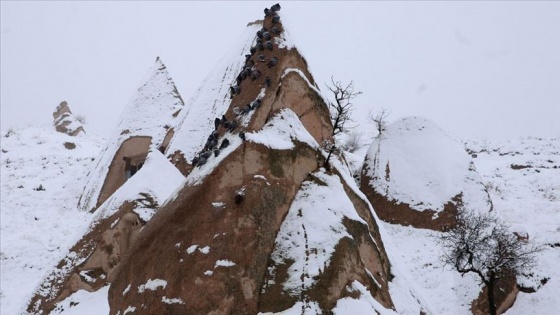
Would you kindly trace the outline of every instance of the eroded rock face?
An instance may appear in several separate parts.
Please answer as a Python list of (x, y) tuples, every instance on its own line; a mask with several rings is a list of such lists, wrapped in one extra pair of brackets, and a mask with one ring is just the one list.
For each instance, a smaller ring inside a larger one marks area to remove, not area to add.
[[(178, 195), (177, 199), (170, 203), (150, 221), (141, 235), (137, 246), (123, 265), (111, 287), (109, 295), (112, 315), (124, 310), (130, 305), (136, 306), (141, 313), (179, 313), (188, 311), (195, 313), (256, 313), (259, 291), (277, 230), (297, 190), (298, 185), (317, 165), (314, 151), (304, 146), (291, 152), (279, 152), (269, 155), (268, 149), (260, 145), (246, 143), (226, 158), (219, 167), (198, 186), (184, 188)], [(162, 294), (156, 290), (139, 292), (137, 288), (148, 280), (157, 278), (167, 281), (164, 296), (181, 299), (185, 304), (166, 305), (162, 300)], [(238, 205), (235, 201), (236, 192), (242, 189), (246, 198)], [(275, 158), (280, 160), (281, 169), (272, 171)], [(122, 293), (130, 284), (132, 289), (123, 297)], [(200, 292), (205, 292), (202, 298)]]
[[(495, 302), (497, 314), (501, 314), (507, 311), (514, 303), (518, 293), (520, 291), (517, 284), (516, 277), (512, 276), (510, 277), (504, 278), (497, 281), (494, 287)], [(488, 300), (487, 295), (487, 287), (484, 287), (477, 299), (474, 300), (471, 305), (471, 310), (474, 315), (482, 315), (489, 314)]]
[(434, 123), (423, 118), (415, 117), (407, 117), (389, 125), (382, 135), (377, 137), (372, 144), (366, 156), (361, 177), (361, 189), (367, 196), (381, 219), (391, 223), (444, 231), (454, 226), (456, 213), (460, 208), (466, 211), (487, 212), (492, 210), (492, 202), (470, 157), (459, 143), (450, 137)]
[(99, 222), (75, 245), (71, 248), (70, 252), (56, 267), (53, 271), (44, 281), (30, 303), (27, 312), (34, 314), (44, 312), (48, 314), (55, 307), (56, 303), (64, 299), (79, 290), (95, 291), (108, 284), (114, 270), (134, 242), (142, 225), (141, 221), (133, 211), (136, 202), (125, 202), (115, 214)]
[(85, 133), (82, 123), (76, 119), (76, 118), (71, 112), (67, 102), (63, 101), (57, 106), (56, 110), (53, 114), (55, 130), (59, 132), (64, 133), (70, 136), (76, 136), (82, 132)]

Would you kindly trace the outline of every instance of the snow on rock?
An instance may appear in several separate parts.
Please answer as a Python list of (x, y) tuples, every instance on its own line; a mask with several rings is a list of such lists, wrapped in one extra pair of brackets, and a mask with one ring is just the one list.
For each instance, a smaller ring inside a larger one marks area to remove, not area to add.
[(215, 267), (213, 268), (222, 267), (231, 267), (236, 265), (235, 263), (229, 260), (218, 260), (217, 262), (216, 260)]
[(355, 281), (346, 289), (350, 292), (355, 292), (359, 293), (359, 298), (355, 299), (351, 298), (343, 298), (338, 301), (335, 308), (332, 311), (334, 315), (348, 315), (346, 314), (361, 315), (375, 314), (386, 315), (398, 315), (395, 311), (385, 308), (371, 296), (371, 294), (367, 288), (358, 281)]
[(64, 314), (62, 315), (90, 315), (109, 314), (108, 294), (109, 286), (107, 285), (94, 292), (88, 292), (84, 290), (79, 290), (62, 301), (58, 302), (54, 310), (49, 314), (54, 315)]
[(76, 136), (81, 134), (85, 134), (84, 128), (82, 123), (74, 116), (70, 110), (67, 102), (63, 101), (57, 106), (56, 110), (53, 114), (55, 130), (59, 132), (64, 133), (70, 136)]
[[(94, 209), (106, 200), (100, 200), (103, 187), (110, 174), (111, 166), (116, 170), (121, 169), (115, 166), (122, 162), (122, 156), (116, 156), (120, 150), (129, 151), (136, 155), (148, 153), (148, 145), (153, 150), (157, 149), (162, 145), (169, 130), (173, 125), (177, 112), (183, 108), (184, 103), (178, 91), (165, 66), (158, 57), (154, 65), (147, 73), (142, 82), (125, 107), (116, 131), (110, 138), (95, 167), (90, 173), (90, 179), (85, 188), (79, 204), (80, 209), (87, 211)], [(142, 149), (140, 144), (131, 144), (129, 148), (123, 145), (129, 140), (140, 139), (148, 137), (147, 147)], [(114, 175), (119, 181), (124, 177), (124, 173)], [(108, 191), (105, 195), (109, 195), (114, 191)]]
[(144, 166), (112, 195), (106, 202), (102, 204), (96, 212), (96, 216), (97, 220), (107, 218), (116, 212), (124, 202), (129, 201), (141, 200), (149, 196), (150, 200), (149, 205), (141, 201), (134, 210), (145, 222), (149, 221), (162, 204), (181, 186), (185, 179), (182, 175), (157, 149), (149, 152)]
[[(440, 229), (454, 224), (453, 210), (462, 207), (468, 211), (484, 212), (491, 211), (492, 203), (473, 162), (462, 146), (431, 121), (417, 117), (407, 117), (388, 125), (385, 131), (375, 139), (367, 153), (363, 168), (361, 185), (381, 218), (386, 221), (418, 227)], [(452, 204), (451, 209), (444, 211), (449, 204)], [(437, 220), (441, 214), (445, 215)], [(390, 208), (395, 204), (395, 209)], [(405, 212), (403, 207), (407, 207)]]
[(163, 297), (162, 298), (162, 302), (168, 304), (184, 304), (184, 302), (179, 298), (168, 298), (165, 296)]
[(167, 285), (167, 281), (160, 279), (149, 279), (146, 283), (139, 286), (138, 287), (138, 293), (142, 293), (146, 290), (156, 291), (160, 286), (163, 289), (165, 289)]
[[(278, 266), (286, 261), (294, 261), (288, 270), (288, 277), (283, 285), (284, 289), (292, 295), (296, 296), (314, 285), (316, 277), (325, 271), (330, 263), (330, 259), (340, 239), (347, 237), (351, 238), (342, 222), (345, 217), (366, 224), (357, 214), (352, 203), (345, 194), (339, 178), (322, 172), (318, 172), (313, 175), (326, 184), (322, 184), (310, 181), (305, 182), (293, 201), (277, 235), (275, 249), (271, 257)], [(321, 220), (317, 220), (319, 210)]]
[[(188, 102), (189, 106), (188, 110), (183, 110), (177, 118), (177, 124), (175, 128), (175, 134), (172, 139), (167, 150), (168, 154), (178, 151), (182, 152), (187, 160), (191, 161), (198, 152), (203, 148), (209, 134), (214, 128), (214, 119), (222, 116), (230, 106), (231, 101), (229, 87), (236, 84), (236, 77), (242, 69), (245, 63), (245, 56), (249, 51), (255, 40), (255, 34), (263, 25), (255, 22), (249, 24), (237, 41), (235, 46), (216, 64), (211, 72), (201, 84), (194, 96), (190, 98)], [(234, 137), (227, 137), (231, 143), (232, 138), (237, 138), (236, 134)]]
[(295, 113), (289, 109), (283, 109), (273, 117), (260, 131), (246, 134), (247, 140), (267, 146), (273, 149), (284, 150), (293, 149), (295, 140), (308, 144), (313, 148), (319, 148), (319, 146), (315, 140), (305, 128)]

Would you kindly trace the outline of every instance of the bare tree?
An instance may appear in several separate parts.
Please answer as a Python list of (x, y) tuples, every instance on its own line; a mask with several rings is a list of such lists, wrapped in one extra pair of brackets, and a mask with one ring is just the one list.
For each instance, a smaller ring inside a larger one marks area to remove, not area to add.
[[(336, 103), (328, 102), (329, 108), (330, 118), (333, 125), (333, 130), (332, 135), (333, 137), (345, 131), (347, 126), (345, 125), (350, 121), (352, 121), (351, 117), (351, 113), (353, 109), (353, 105), (352, 100), (362, 93), (361, 91), (355, 91), (353, 81), (346, 85), (343, 84), (339, 81), (335, 81), (333, 77), (331, 77), (331, 85), (326, 84), (327, 88), (333, 93)], [(330, 170), (330, 166), (329, 161), (332, 155), (338, 148), (336, 144), (330, 141), (325, 141), (322, 145), (323, 147), (328, 153), (325, 163), (326, 170)]]
[(380, 137), (385, 130), (387, 125), (387, 118), (389, 117), (390, 113), (391, 112), (384, 108), (381, 108), (381, 110), (375, 114), (373, 111), (369, 112), (367, 117), (369, 121), (375, 125), (376, 129), (378, 132), (378, 137)]
[(361, 91), (355, 91), (353, 81), (346, 85), (343, 84), (339, 81), (335, 81), (331, 76), (331, 84), (333, 85), (326, 84), (327, 88), (333, 93), (335, 99), (335, 103), (329, 102), (330, 116), (333, 126), (333, 136), (342, 133), (346, 128), (346, 123), (352, 120), (350, 115), (353, 109), (353, 105), (352, 100), (362, 93)]
[(494, 286), (499, 279), (519, 275), (525, 270), (533, 267), (536, 261), (536, 253), (540, 251), (542, 247), (528, 244), (517, 238), (503, 221), (491, 214), (481, 214), (477, 215), (466, 211), (460, 211), (457, 217), (457, 224), (455, 228), (443, 233), (437, 240), (444, 247), (445, 252), (441, 258), (445, 265), (451, 266), (462, 275), (473, 273), (478, 276), (481, 283), (486, 285), (489, 311), (491, 315), (496, 315), (496, 309), (494, 291)]

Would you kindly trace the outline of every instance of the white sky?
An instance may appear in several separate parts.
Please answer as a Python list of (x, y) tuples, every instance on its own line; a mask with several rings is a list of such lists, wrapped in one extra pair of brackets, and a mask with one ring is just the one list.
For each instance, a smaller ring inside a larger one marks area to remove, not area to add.
[[(355, 80), (356, 88), (364, 92), (356, 101), (356, 121), (364, 122), (369, 109), (376, 111), (383, 107), (392, 111), (390, 121), (406, 115), (419, 115), (428, 117), (453, 134), (462, 137), (509, 138), (523, 136), (560, 137), (560, 2), (483, 1), (429, 2), (331, 2), (282, 2), (281, 16), (289, 25), (288, 31), (307, 60), (314, 77), (322, 89), (332, 75), (343, 81)], [(167, 66), (184, 99), (188, 100), (214, 65), (230, 48), (248, 22), (262, 18), (264, 7), (269, 7), (276, 2), (131, 2), (90, 1), (86, 2), (11, 2), (1, 1), (1, 129), (52, 123), (52, 113), (61, 100), (67, 100), (73, 112), (87, 116), (86, 132), (107, 136), (113, 131), (123, 108), (147, 70), (159, 55)]]

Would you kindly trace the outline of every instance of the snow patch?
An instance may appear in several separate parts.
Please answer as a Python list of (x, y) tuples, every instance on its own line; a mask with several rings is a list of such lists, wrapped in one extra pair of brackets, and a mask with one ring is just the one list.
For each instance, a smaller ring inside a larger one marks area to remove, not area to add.
[(155, 291), (160, 287), (164, 290), (167, 285), (167, 281), (160, 279), (156, 279), (152, 280), (151, 277), (146, 283), (139, 286), (138, 287), (138, 293), (142, 293), (146, 290), (150, 290)]

